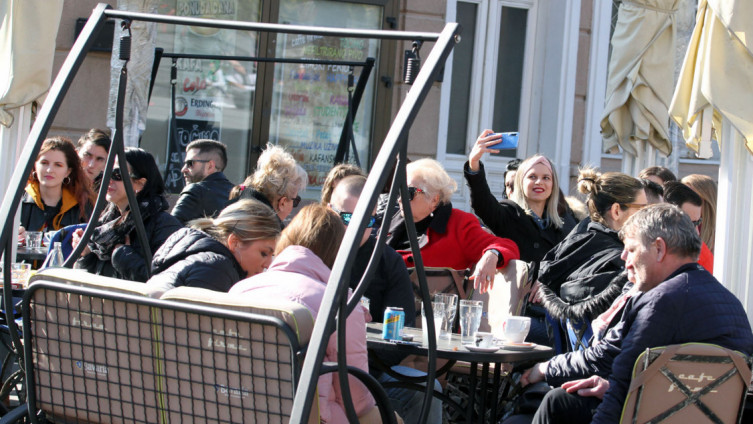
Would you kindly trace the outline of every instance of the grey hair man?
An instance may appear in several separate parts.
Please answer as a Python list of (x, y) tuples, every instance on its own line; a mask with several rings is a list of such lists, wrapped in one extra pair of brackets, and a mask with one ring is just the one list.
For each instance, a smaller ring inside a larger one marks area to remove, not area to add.
[(646, 207), (629, 218), (619, 233), (625, 245), (622, 257), (625, 261), (629, 280), (633, 282), (641, 293), (628, 301), (620, 323), (621, 349), (614, 359), (608, 379), (597, 376), (565, 383), (561, 387), (547, 393), (532, 422), (556, 423), (563, 414), (572, 422), (612, 423), (620, 421), (620, 414), (628, 389), (635, 360), (646, 348), (691, 342), (711, 343), (749, 354), (753, 353), (753, 334), (746, 314), (739, 300), (697, 263), (701, 245), (700, 237), (689, 217), (678, 207), (666, 203)]
[(181, 171), (186, 183), (171, 214), (184, 224), (194, 219), (206, 217), (215, 217), (227, 204), (230, 191), (233, 185), (223, 173), (227, 163), (226, 145), (216, 140), (201, 139), (190, 142), (186, 149), (186, 157)]

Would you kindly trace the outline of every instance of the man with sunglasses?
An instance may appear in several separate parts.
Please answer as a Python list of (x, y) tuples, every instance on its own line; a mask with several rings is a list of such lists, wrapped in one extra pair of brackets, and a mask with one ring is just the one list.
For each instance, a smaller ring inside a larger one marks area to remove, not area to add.
[[(689, 216), (692, 222), (699, 234), (702, 223), (702, 206), (703, 202), (700, 196), (696, 192), (686, 185), (678, 181), (667, 181), (663, 187), (665, 201), (678, 207)], [(713, 255), (706, 243), (702, 242), (701, 251), (698, 262), (702, 266), (710, 273), (713, 273)]]
[(186, 157), (181, 171), (186, 183), (171, 214), (184, 224), (194, 219), (205, 217), (215, 217), (227, 204), (230, 191), (233, 185), (222, 172), (227, 164), (226, 146), (218, 141), (206, 139), (192, 141), (186, 148)]
[[(392, 248), (385, 245), (371, 281), (363, 296), (369, 299), (369, 309), (373, 321), (382, 323), (386, 307), (401, 307), (405, 313), (405, 326), (414, 327), (416, 315), (413, 292), (407, 269), (401, 255)], [(336, 185), (332, 193), (329, 206), (332, 210), (338, 213), (346, 227), (350, 223), (357, 203), (366, 181), (365, 176), (353, 175), (344, 178)], [(423, 392), (397, 388), (386, 389), (396, 411), (403, 418), (405, 423), (409, 424), (417, 421), (423, 399)], [(357, 254), (351, 270), (350, 288), (355, 289), (365, 271), (376, 245), (376, 239), (372, 232), (377, 220), (372, 214), (362, 236)], [(426, 374), (414, 369), (398, 365), (407, 355), (396, 353), (390, 355), (382, 354), (379, 359), (394, 370), (403, 374), (422, 376)], [(441, 422), (441, 401), (433, 400), (427, 423)], [(381, 382), (392, 381), (390, 377), (380, 371), (374, 364), (370, 364), (370, 373)], [(442, 391), (437, 382), (434, 389)]]

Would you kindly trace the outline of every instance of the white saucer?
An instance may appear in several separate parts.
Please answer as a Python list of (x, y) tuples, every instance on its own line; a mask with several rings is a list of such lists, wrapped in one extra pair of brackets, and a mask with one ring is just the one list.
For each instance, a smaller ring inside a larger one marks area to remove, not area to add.
[(497, 351), (500, 347), (499, 346), (483, 347), (478, 347), (471, 344), (464, 344), (463, 346), (468, 350), (472, 352), (492, 353)]
[(521, 343), (502, 341), (501, 348), (505, 350), (516, 351), (526, 351), (535, 349), (536, 345), (535, 343), (531, 343), (525, 342)]

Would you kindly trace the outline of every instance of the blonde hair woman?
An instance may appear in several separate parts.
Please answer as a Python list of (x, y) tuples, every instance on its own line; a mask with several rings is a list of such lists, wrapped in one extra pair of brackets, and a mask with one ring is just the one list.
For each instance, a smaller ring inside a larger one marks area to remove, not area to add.
[(276, 215), (269, 207), (256, 200), (246, 199), (237, 202), (222, 210), (216, 218), (204, 218), (191, 221), (188, 228), (182, 228), (172, 235), (155, 254), (152, 263), (153, 276), (147, 284), (160, 285), (164, 291), (174, 287), (185, 286), (198, 287), (227, 292), (233, 284), (245, 277), (260, 273), (271, 263), (280, 228)]
[(278, 145), (268, 144), (258, 159), (255, 172), (246, 178), (245, 182), (231, 189), (230, 200), (238, 198), (242, 199), (253, 198), (265, 203), (275, 211), (281, 222), (287, 218), (294, 208), (298, 206), (301, 200), (300, 193), (305, 190), (307, 181), (306, 172), (296, 162), (292, 155)]
[[(451, 196), (457, 188), (456, 182), (449, 176), (440, 163), (432, 159), (420, 159), (407, 165), (406, 169), (408, 189), (412, 219), (416, 225), (423, 264), (430, 267), (446, 267), (457, 269), (475, 268), (474, 278), (482, 293), (492, 286), (496, 268), (502, 268), (511, 260), (520, 258), (518, 246), (511, 240), (494, 236), (483, 230), (477, 218), (473, 215), (452, 207)], [(386, 242), (402, 255), (407, 267), (415, 267), (405, 224), (405, 205), (400, 201), (401, 212), (393, 217)]]
[[(268, 271), (237, 283), (230, 292), (245, 296), (287, 299), (305, 305), (316, 319), (323, 298), (330, 272), (345, 231), (345, 227), (338, 214), (321, 204), (311, 204), (301, 209), (282, 233), (276, 249), (276, 257), (269, 267)], [(368, 371), (368, 356), (366, 346), (366, 323), (371, 318), (364, 306), (358, 305), (346, 319), (347, 340), (346, 345), (348, 365)], [(321, 422), (347, 424), (341, 391), (336, 374), (328, 373), (318, 377), (318, 390)], [(362, 418), (376, 413), (374, 398), (361, 383), (351, 377), (350, 382), (351, 394), (356, 413)], [(329, 339), (324, 361), (337, 361), (337, 341), (334, 333)]]
[(716, 206), (718, 189), (716, 183), (711, 177), (700, 174), (692, 174), (682, 178), (682, 182), (695, 191), (702, 199), (702, 223), (700, 227), (700, 231), (702, 240), (713, 253), (714, 249), (715, 237)]
[(498, 202), (489, 187), (481, 159), (484, 153), (498, 151), (487, 147), (500, 141), (490, 130), (484, 130), (477, 140), (464, 167), (464, 175), (470, 189), (472, 207), (475, 213), (496, 236), (509, 238), (519, 245), (521, 259), (528, 262), (539, 262), (548, 251), (565, 238), (573, 226), (564, 227), (562, 218), (558, 213), (559, 194), (560, 192), (557, 174), (550, 160), (542, 155), (536, 154), (521, 162), (515, 174), (514, 187), (509, 199)]

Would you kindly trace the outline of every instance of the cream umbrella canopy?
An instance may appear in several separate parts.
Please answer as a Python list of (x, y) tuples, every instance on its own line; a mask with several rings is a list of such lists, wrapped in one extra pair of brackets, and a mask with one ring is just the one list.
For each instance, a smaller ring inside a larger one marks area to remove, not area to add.
[(682, 129), (687, 145), (698, 152), (701, 157), (710, 157), (712, 137), (719, 141), (721, 154), (719, 181), (718, 213), (716, 231), (714, 268), (716, 277), (738, 297), (746, 308), (751, 321), (753, 309), (753, 223), (751, 219), (753, 198), (749, 185), (753, 178), (753, 117), (753, 4), (750, 0), (700, 0), (694, 29), (670, 109), (670, 115)]
[(668, 105), (672, 95), (674, 73), (675, 13), (681, 0), (633, 0), (621, 2), (617, 21), (611, 41), (612, 51), (609, 64), (607, 92), (604, 112), (601, 123), (604, 148), (608, 150), (618, 145), (623, 149), (623, 171), (634, 175), (644, 167), (654, 163), (656, 150), (668, 156), (673, 147), (668, 139)]
[(7, 187), (31, 127), (31, 102), (42, 100), (50, 86), (56, 38), (63, 7), (63, 0), (4, 0), (0, 5), (0, 187)]

